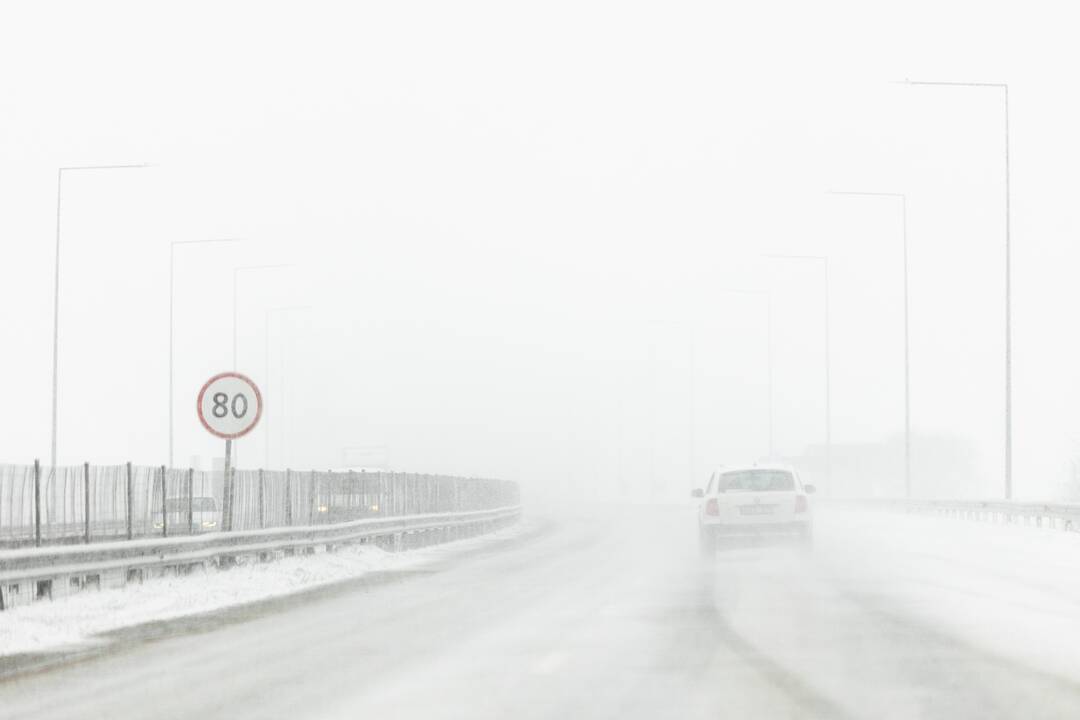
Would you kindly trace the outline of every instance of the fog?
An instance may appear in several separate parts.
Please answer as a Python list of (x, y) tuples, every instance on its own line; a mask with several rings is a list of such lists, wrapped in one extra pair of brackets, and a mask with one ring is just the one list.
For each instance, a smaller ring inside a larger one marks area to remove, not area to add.
[[(1004, 456), (1004, 112), (1000, 89), (907, 86), (902, 79), (1009, 83), (1012, 186), (1015, 495), (1063, 498), (1075, 453), (1078, 344), (1062, 320), (1079, 298), (1074, 284), (1079, 103), (1067, 88), (1078, 50), (1054, 3), (1011, 5), (914, 2), (886, 10), (857, 3), (670, 4), (409, 2), (379, 5), (191, 3), (167, 12), (137, 3), (38, 3), (5, 6), (0, 22), (0, 302), (4, 337), (0, 461), (22, 463), (49, 458), (53, 283), (58, 167), (148, 162), (142, 169), (64, 172), (61, 211), (58, 463), (165, 463), (168, 455), (169, 258), (175, 246), (175, 464), (208, 466), (222, 450), (195, 419), (195, 393), (210, 374), (232, 368), (234, 267), (287, 265), (237, 273), (237, 368), (261, 384), (267, 403), (265, 425), (236, 445), (240, 467), (330, 468), (354, 465), (516, 479), (534, 496), (645, 499), (683, 496), (718, 464), (754, 461), (768, 455), (767, 304), (757, 290), (772, 293), (773, 455), (797, 462), (825, 444), (824, 284), (821, 264), (767, 259), (765, 253), (829, 256), (832, 438), (836, 466), (862, 451), (861, 465), (824, 489), (839, 495), (901, 495), (904, 419), (901, 207), (895, 199), (830, 195), (829, 191), (905, 193), (909, 247), (912, 476), (917, 495), (1000, 497)], [(242, 242), (171, 246), (214, 237)]]
[(1080, 341), (1067, 322), (1080, 301), (1077, 202), (1080, 195), (1076, 23), (1061, 3), (671, 2), (64, 2), (0, 3), (0, 650), (0, 717), (379, 718), (1080, 718), (1080, 614)]

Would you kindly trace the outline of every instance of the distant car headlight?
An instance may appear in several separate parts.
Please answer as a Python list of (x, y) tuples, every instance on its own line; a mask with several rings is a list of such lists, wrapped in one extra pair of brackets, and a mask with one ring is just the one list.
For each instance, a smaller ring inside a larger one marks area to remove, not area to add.
[(377, 504), (373, 504), (370, 508), (372, 512), (378, 512), (379, 510), (379, 505)]
[(323, 513), (324, 513), (328, 512), (329, 507), (325, 505), (322, 505), (318, 506), (318, 512)]
[(210, 520), (206, 521), (202, 521), (202, 527), (207, 528), (215, 527), (217, 525), (216, 521)]
[(155, 521), (154, 524), (154, 528), (156, 529), (160, 529), (164, 527), (164, 526), (163, 522), (159, 521)]

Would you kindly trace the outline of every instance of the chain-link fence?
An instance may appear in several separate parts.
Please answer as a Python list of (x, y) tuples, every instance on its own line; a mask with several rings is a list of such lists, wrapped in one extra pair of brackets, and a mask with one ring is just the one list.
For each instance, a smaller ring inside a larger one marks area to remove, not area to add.
[(76, 466), (50, 468), (34, 465), (0, 465), (0, 546), (177, 536), (208, 532), (338, 523), (367, 518), (491, 509), (520, 503), (516, 482), (408, 473), (347, 471), (293, 471), (233, 470), (227, 482), (224, 473), (132, 465), (108, 466)]

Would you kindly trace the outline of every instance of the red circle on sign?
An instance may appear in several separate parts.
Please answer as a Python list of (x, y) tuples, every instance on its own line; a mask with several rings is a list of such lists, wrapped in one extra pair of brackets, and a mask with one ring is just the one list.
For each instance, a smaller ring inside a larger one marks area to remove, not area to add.
[[(212, 377), (202, 386), (197, 397), (197, 413), (201, 423), (207, 431), (218, 437), (229, 440), (241, 437), (249, 433), (258, 423), (261, 418), (263, 407), (261, 392), (256, 384), (247, 376), (237, 372), (223, 372)], [(209, 424), (204, 415), (202, 406), (205, 393), (212, 384), (224, 378), (234, 378), (247, 384), (254, 392), (257, 406), (255, 418), (247, 428), (235, 433), (224, 433), (215, 429)]]

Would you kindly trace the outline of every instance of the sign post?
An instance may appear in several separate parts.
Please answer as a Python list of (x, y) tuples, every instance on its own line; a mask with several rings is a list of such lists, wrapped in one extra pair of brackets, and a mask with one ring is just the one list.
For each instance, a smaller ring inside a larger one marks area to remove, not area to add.
[(198, 395), (197, 408), (199, 420), (208, 432), (225, 440), (225, 454), (222, 508), (222, 531), (230, 531), (232, 526), (234, 490), (233, 485), (233, 471), (231, 465), (232, 441), (249, 433), (257, 424), (263, 412), (263, 400), (260, 390), (250, 378), (237, 372), (225, 372), (214, 376), (204, 384)]

